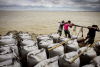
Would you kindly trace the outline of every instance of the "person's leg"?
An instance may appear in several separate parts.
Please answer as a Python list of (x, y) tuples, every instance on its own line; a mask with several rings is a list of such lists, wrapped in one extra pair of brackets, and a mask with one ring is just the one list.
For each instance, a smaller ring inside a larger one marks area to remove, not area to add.
[(66, 38), (67, 36), (67, 30), (64, 30), (65, 36)]
[(60, 37), (62, 33), (62, 32), (63, 31), (58, 30), (57, 35), (58, 33)]
[(67, 30), (68, 37), (71, 38), (70, 33), (70, 32), (71, 31)]
[(89, 37), (89, 40), (87, 41), (89, 45), (90, 43), (92, 45), (94, 42), (94, 37)]

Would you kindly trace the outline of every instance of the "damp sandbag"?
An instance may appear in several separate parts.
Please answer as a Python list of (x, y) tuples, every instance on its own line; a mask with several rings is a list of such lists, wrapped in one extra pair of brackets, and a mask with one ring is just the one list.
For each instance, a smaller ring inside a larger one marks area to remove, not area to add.
[(31, 45), (35, 45), (36, 42), (32, 39), (22, 39), (24, 40), (20, 40), (20, 46), (24, 46)]
[(53, 40), (51, 39), (46, 39), (48, 40), (43, 40), (38, 44), (40, 45), (38, 45), (40, 49), (43, 48), (47, 49), (47, 47), (51, 44), (53, 44)]
[(14, 49), (14, 51), (18, 57), (19, 55), (19, 53), (18, 48), (16, 44), (9, 44), (7, 45), (1, 46), (0, 48), (0, 52), (1, 52)]
[(28, 67), (33, 67), (34, 66), (41, 61), (46, 60), (44, 59), (48, 59), (47, 58), (46, 54), (45, 49), (40, 49), (42, 50), (36, 50), (28, 53), (27, 58)]
[[(49, 58), (59, 55), (59, 56), (63, 54), (64, 54), (64, 48), (62, 44), (61, 46), (60, 46), (48, 51), (49, 55)], [(49, 49), (55, 46), (59, 45), (59, 43), (54, 43), (56, 44), (52, 44), (48, 46), (48, 50)]]
[(91, 62), (95, 67), (100, 67), (100, 56), (98, 56), (94, 58)]
[(40, 62), (36, 65), (33, 67), (59, 67), (58, 62), (59, 56), (55, 56), (55, 57), (50, 58), (42, 61)]
[(0, 53), (0, 62), (1, 62), (15, 58), (15, 56), (16, 54), (12, 52), (8, 51)]
[(24, 46), (20, 46), (20, 49), (21, 57), (25, 59), (27, 58), (27, 54), (32, 51), (37, 50), (38, 50), (38, 48), (36, 44), (34, 45), (30, 45)]
[(77, 52), (70, 52), (68, 53), (63, 54), (65, 55), (60, 56), (59, 61), (59, 67), (80, 67), (80, 61), (79, 57), (72, 63), (70, 63), (71, 60), (75, 58), (78, 54)]
[(43, 36), (38, 36), (37, 39), (37, 43), (39, 46), (39, 42), (43, 40), (47, 40), (50, 39), (48, 35), (41, 35)]
[(16, 44), (18, 42), (13, 38), (9, 38), (11, 39), (0, 39), (0, 46), (11, 44)]
[(15, 60), (11, 63), (13, 64), (7, 64), (9, 65), (5, 64), (4, 66), (0, 66), (1, 67), (22, 67), (20, 62), (16, 60)]
[(79, 47), (78, 44), (77, 40), (72, 40), (68, 41), (66, 44), (65, 42), (64, 51), (65, 53), (75, 51), (77, 51)]
[(58, 39), (60, 38), (59, 34), (49, 34), (49, 37), (53, 39), (53, 43), (58, 43)]
[[(88, 64), (90, 64), (90, 62), (93, 58), (97, 56), (97, 55), (93, 48), (89, 47), (80, 57), (80, 62), (81, 60), (80, 65), (82, 66)], [(79, 49), (78, 50), (79, 55), (83, 50), (87, 48), (88, 47), (83, 47)]]
[(60, 42), (58, 43), (63, 42), (70, 40), (69, 39), (69, 38), (64, 37), (60, 37), (58, 41)]

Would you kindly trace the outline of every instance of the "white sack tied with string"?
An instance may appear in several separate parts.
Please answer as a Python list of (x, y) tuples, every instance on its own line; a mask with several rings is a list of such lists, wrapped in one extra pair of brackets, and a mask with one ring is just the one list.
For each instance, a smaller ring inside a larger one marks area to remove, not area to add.
[(46, 54), (45, 49), (40, 49), (42, 50), (36, 50), (28, 53), (27, 58), (28, 67), (33, 67), (34, 66), (41, 61), (46, 60), (44, 59), (48, 59), (47, 58)]

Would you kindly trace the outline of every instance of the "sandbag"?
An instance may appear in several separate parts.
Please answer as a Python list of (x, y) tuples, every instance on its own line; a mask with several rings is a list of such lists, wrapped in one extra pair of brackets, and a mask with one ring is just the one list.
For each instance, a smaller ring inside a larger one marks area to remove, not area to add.
[(11, 32), (9, 35), (1, 36), (0, 35), (0, 39), (7, 39), (14, 38), (14, 36)]
[(96, 67), (92, 64), (90, 64), (82, 66), (83, 67)]
[(11, 63), (13, 64), (7, 64), (9, 65), (5, 64), (4, 66), (0, 66), (1, 67), (21, 67), (21, 63), (19, 61), (15, 60)]
[(27, 32), (22, 33), (24, 32), (22, 32), (20, 32), (16, 35), (21, 36), (29, 36), (31, 35)]
[(8, 60), (5, 61), (1, 62), (0, 63), (0, 67), (7, 66), (7, 65), (11, 65), (13, 63), (12, 60), (12, 59)]
[(58, 43), (62, 42), (67, 41), (70, 39), (65, 37), (60, 37), (58, 41), (60, 42)]
[(27, 54), (32, 51), (37, 50), (38, 50), (38, 48), (36, 44), (34, 45), (30, 45), (24, 46), (20, 46), (20, 49), (21, 57), (25, 59), (27, 58)]
[(7, 52), (6, 50), (6, 53), (0, 53), (0, 62), (2, 62), (8, 60), (15, 58), (15, 54), (9, 51)]
[(32, 67), (41, 61), (46, 60), (44, 59), (48, 59), (47, 58), (46, 54), (45, 49), (40, 49), (42, 50), (36, 50), (29, 53), (28, 52), (27, 59), (28, 67)]
[(81, 37), (82, 36), (72, 35), (71, 34), (71, 39), (77, 39)]
[[(88, 64), (90, 64), (90, 62), (93, 58), (97, 56), (96, 51), (95, 53), (94, 49), (89, 47), (80, 57), (80, 62), (81, 60), (80, 65), (82, 66)], [(88, 47), (83, 47), (77, 50), (78, 52), (79, 53), (80, 53), (85, 49)]]
[(60, 57), (56, 56), (42, 61), (40, 62), (36, 65), (33, 67), (59, 67), (58, 62), (58, 58)]
[(1, 52), (9, 50), (14, 49), (14, 51), (18, 57), (19, 55), (19, 54), (17, 45), (13, 44), (10, 44), (6, 45), (0, 47), (0, 52)]
[(98, 56), (94, 58), (91, 62), (95, 67), (100, 67), (100, 56)]
[(37, 45), (38, 43), (38, 46), (40, 41), (50, 39), (48, 35), (41, 35), (43, 36), (38, 36), (37, 39)]
[(65, 43), (64, 50), (65, 53), (75, 51), (77, 51), (79, 47), (78, 44), (77, 40), (70, 40), (72, 41), (67, 41), (69, 42)]
[(53, 40), (51, 39), (46, 39), (48, 40), (43, 40), (38, 44), (40, 45), (38, 45), (40, 49), (43, 48), (47, 49), (47, 47), (51, 44), (53, 44)]
[(78, 53), (76, 52), (71, 52), (67, 53), (63, 55), (59, 58), (59, 67), (80, 67), (80, 61), (79, 56), (73, 63), (69, 63), (72, 59), (78, 55)]
[(49, 37), (53, 39), (53, 43), (58, 43), (58, 39), (60, 38), (59, 34), (49, 34)]
[(83, 37), (79, 37), (78, 39), (77, 37), (77, 42), (79, 43), (84, 42), (85, 39)]
[(96, 51), (97, 55), (100, 55), (100, 42), (96, 42), (94, 49)]
[[(59, 56), (63, 54), (64, 54), (64, 49), (63, 45), (60, 46), (55, 48), (47, 52), (49, 52), (49, 58), (59, 55)], [(48, 49), (53, 47), (57, 45), (59, 45), (59, 43), (54, 43), (56, 44), (52, 44), (48, 46)]]
[(9, 38), (11, 39), (0, 39), (0, 46), (2, 46), (10, 44), (16, 44), (18, 42), (13, 38)]
[(35, 43), (36, 42), (32, 40), (34, 39), (23, 39), (25, 40), (20, 40), (20, 46), (34, 45)]

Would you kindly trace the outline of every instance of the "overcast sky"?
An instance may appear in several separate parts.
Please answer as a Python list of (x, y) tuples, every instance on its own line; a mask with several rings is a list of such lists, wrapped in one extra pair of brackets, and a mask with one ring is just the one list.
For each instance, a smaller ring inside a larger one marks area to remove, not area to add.
[(0, 10), (41, 10), (56, 11), (100, 11), (100, 0), (0, 0)]

